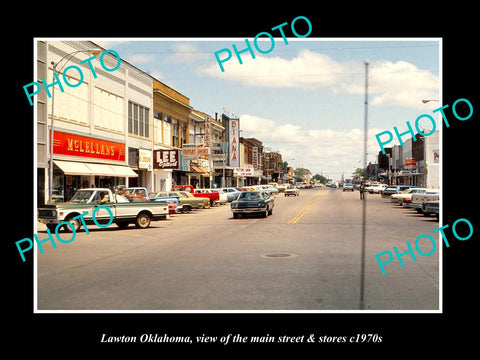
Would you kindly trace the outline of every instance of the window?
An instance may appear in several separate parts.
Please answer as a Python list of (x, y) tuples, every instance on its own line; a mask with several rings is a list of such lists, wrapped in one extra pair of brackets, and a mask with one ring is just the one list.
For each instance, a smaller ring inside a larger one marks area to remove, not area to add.
[(178, 120), (173, 119), (172, 122), (172, 145), (176, 147), (179, 147), (179, 140), (178, 135), (179, 131)]
[(182, 145), (186, 143), (187, 141), (187, 125), (184, 123), (182, 123), (181, 126), (181, 143)]
[(144, 137), (149, 137), (149, 109), (141, 105), (129, 101), (128, 106), (128, 133)]

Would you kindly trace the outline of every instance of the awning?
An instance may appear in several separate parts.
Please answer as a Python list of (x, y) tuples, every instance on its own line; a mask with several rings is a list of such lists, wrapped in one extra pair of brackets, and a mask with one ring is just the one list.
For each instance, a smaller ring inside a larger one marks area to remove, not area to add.
[(193, 165), (190, 165), (191, 171), (205, 177), (209, 177), (209, 173), (202, 167)]
[(91, 175), (104, 176), (127, 177), (137, 177), (138, 175), (131, 168), (127, 166), (115, 165), (92, 163), (74, 162), (66, 161), (54, 160), (55, 165), (57, 165), (65, 174), (72, 175)]

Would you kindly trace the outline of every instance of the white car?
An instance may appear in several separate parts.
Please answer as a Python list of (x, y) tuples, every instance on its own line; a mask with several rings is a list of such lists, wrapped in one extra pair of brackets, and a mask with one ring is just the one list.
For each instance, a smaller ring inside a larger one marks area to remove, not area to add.
[(279, 193), (279, 190), (272, 185), (260, 185), (261, 189), (266, 192), (270, 195), (275, 195)]
[(413, 194), (409, 202), (407, 199), (404, 203), (404, 207), (409, 207), (416, 210), (418, 214), (419, 213), (423, 213), (423, 209), (422, 205), (424, 202), (435, 201), (439, 200), (440, 189), (433, 189), (423, 193), (421, 193)]
[(404, 191), (404, 192), (396, 194), (392, 194), (391, 197), (391, 202), (395, 202), (401, 205), (404, 203), (406, 199), (411, 199), (412, 195), (415, 194), (422, 194), (432, 189), (420, 188), (412, 188), (410, 189)]
[(285, 189), (284, 194), (285, 198), (287, 196), (299, 196), (300, 194), (299, 190), (296, 186), (290, 185)]
[(365, 188), (365, 191), (369, 192), (370, 194), (379, 193), (384, 190), (387, 186), (386, 184), (371, 184)]

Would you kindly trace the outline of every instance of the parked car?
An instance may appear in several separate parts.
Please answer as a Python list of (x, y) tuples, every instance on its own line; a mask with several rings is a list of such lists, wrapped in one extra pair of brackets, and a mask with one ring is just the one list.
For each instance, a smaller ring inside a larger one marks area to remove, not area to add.
[(387, 187), (387, 185), (386, 184), (382, 184), (377, 183), (373, 184), (368, 185), (370, 186), (365, 187), (365, 191), (369, 192), (370, 194), (379, 193)]
[(406, 190), (401, 193), (395, 194), (390, 195), (391, 202), (395, 202), (399, 204), (400, 205), (402, 205), (406, 199), (410, 200), (412, 195), (415, 193), (424, 193), (429, 189), (421, 188), (411, 188)]
[(273, 186), (271, 185), (259, 185), (260, 189), (270, 194), (271, 195), (275, 195), (279, 193), (279, 190)]
[(238, 199), (231, 203), (231, 209), (233, 213), (233, 218), (238, 218), (239, 214), (259, 214), (266, 219), (267, 216), (272, 214), (274, 206), (274, 197), (262, 191), (249, 191), (247, 192), (243, 192), (239, 195)]
[[(103, 221), (110, 219), (121, 228), (125, 228), (131, 223), (135, 223), (135, 227), (144, 229), (150, 226), (151, 221), (166, 219), (168, 212), (168, 208), (165, 201), (154, 202), (142, 201), (133, 201), (106, 188), (86, 188), (77, 190), (72, 198), (69, 202), (54, 204), (45, 204), (38, 208), (38, 220), (46, 225), (50, 231), (55, 230), (57, 225), (61, 223), (68, 223), (72, 226), (66, 225), (63, 226), (64, 230), (68, 232), (78, 231), (82, 224), (91, 224), (95, 222), (93, 213), (97, 207), (101, 206), (106, 207), (111, 211), (100, 209), (94, 217)], [(80, 221), (79, 215), (84, 214), (87, 213)]]
[(201, 189), (196, 189), (191, 185), (176, 185), (172, 187), (173, 192), (174, 191), (185, 191), (185, 192), (193, 194), (194, 197), (199, 197), (208, 198), (210, 201), (210, 205), (213, 206), (220, 200), (220, 196), (217, 192), (213, 193), (214, 192), (200, 192), (195, 190), (199, 190)]
[(300, 194), (299, 189), (295, 186), (291, 185), (287, 187), (284, 192), (285, 196), (299, 196)]
[(227, 193), (225, 193), (221, 188), (218, 188), (214, 189), (204, 189), (211, 193), (215, 193), (215, 192), (219, 194), (219, 199), (217, 202), (217, 203), (222, 204), (226, 204), (228, 201)]
[(405, 206), (414, 209), (419, 213), (423, 213), (423, 203), (429, 201), (434, 201), (439, 200), (439, 195), (440, 191), (437, 189), (433, 189), (421, 194), (413, 194), (410, 202), (405, 202)]
[(438, 220), (439, 216), (439, 201), (437, 200), (435, 201), (428, 201), (423, 203), (423, 215), (426, 216), (435, 215), (435, 216)]
[(167, 192), (152, 192), (148, 194), (150, 201), (161, 201), (163, 200), (167, 202), (169, 209), (169, 214), (174, 214), (182, 211), (182, 205), (180, 205), (180, 202), (179, 197), (176, 193), (175, 196), (169, 196)]
[(405, 185), (391, 185), (387, 187), (382, 191), (382, 197), (387, 198), (388, 198), (393, 194), (401, 193), (402, 192), (406, 190), (411, 188), (415, 188), (417, 186)]
[(124, 188), (120, 191), (122, 195), (127, 197), (129, 200), (134, 202), (139, 201), (149, 201), (149, 198), (147, 189), (143, 187), (127, 187), (129, 188)]
[(354, 185), (351, 183), (345, 183), (343, 186), (343, 190), (341, 191), (352, 191), (353, 193), (354, 189)]
[(223, 192), (226, 193), (228, 202), (232, 202), (232, 201), (237, 199), (239, 194), (241, 193), (241, 190), (237, 188), (233, 187), (228, 187), (226, 188), (222, 188)]
[(188, 212), (192, 210), (192, 209), (207, 208), (205, 209), (210, 208), (210, 199), (209, 199), (205, 197), (196, 197), (192, 194), (188, 192), (182, 191), (177, 191), (179, 192), (175, 192), (179, 197), (180, 203), (182, 207), (182, 212)]

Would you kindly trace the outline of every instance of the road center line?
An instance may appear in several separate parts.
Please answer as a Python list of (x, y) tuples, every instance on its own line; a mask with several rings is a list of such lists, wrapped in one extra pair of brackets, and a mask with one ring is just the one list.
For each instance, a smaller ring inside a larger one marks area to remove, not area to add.
[(306, 207), (300, 211), (297, 215), (290, 220), (287, 224), (294, 224), (300, 220), (304, 215), (314, 204), (321, 196), (321, 194), (319, 194), (309, 203), (308, 203)]

